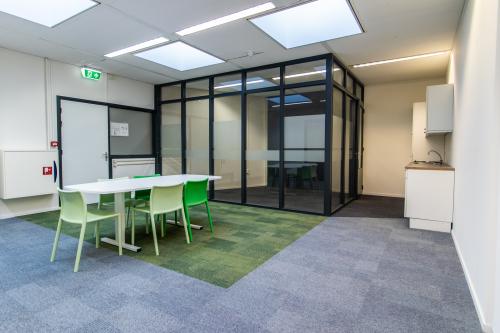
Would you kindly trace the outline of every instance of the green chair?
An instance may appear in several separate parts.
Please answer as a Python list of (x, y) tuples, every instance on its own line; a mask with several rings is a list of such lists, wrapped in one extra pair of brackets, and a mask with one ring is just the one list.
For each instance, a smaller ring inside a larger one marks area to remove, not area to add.
[[(132, 238), (131, 243), (135, 245), (135, 212), (141, 212), (145, 213), (150, 217), (151, 227), (152, 230), (155, 248), (155, 252), (158, 257), (159, 254), (158, 243), (157, 239), (155, 221), (155, 217), (159, 215), (163, 215), (167, 213), (181, 211), (185, 222), (186, 220), (183, 208), (183, 183), (170, 186), (156, 186), (151, 189), (149, 205), (145, 207), (132, 207)], [(188, 230), (191, 225), (184, 223), (185, 234), (187, 243), (190, 244), (190, 238)], [(163, 221), (161, 221), (162, 231), (163, 231)]]
[(184, 211), (185, 217), (184, 221), (186, 221), (189, 227), (189, 237), (192, 242), (192, 234), (190, 224), (191, 226), (188, 208), (190, 207), (204, 204), (206, 208), (207, 213), (211, 232), (213, 233), (213, 224), (208, 203), (207, 188), (208, 182), (208, 178), (200, 181), (187, 181), (184, 187)]
[[(61, 202), (61, 209), (51, 256), (51, 263), (55, 260), (56, 253), (59, 241), (62, 226), (62, 222), (64, 222), (81, 225), (80, 235), (79, 240), (74, 268), (74, 272), (78, 271), (87, 222), (88, 223), (95, 223), (96, 247), (98, 249), (100, 245), (99, 222), (102, 220), (114, 218), (119, 219), (119, 214), (112, 212), (100, 210), (95, 210), (89, 211), (85, 202), (83, 196), (80, 192), (67, 191), (59, 190), (59, 194)], [(118, 230), (117, 239), (118, 237), (119, 255), (122, 255), (121, 224), (117, 220)]]
[[(133, 200), (132, 207), (136, 207), (140, 205), (146, 205), (149, 203), (151, 190), (138, 190), (140, 191), (135, 191), (134, 199)], [(158, 177), (162, 175), (160, 174), (152, 174), (154, 175), (137, 176), (133, 176), (134, 179), (148, 178), (153, 177)], [(148, 221), (147, 222), (148, 217), (147, 216), (146, 223), (146, 233), (149, 234)], [(162, 226), (163, 228), (163, 223)]]

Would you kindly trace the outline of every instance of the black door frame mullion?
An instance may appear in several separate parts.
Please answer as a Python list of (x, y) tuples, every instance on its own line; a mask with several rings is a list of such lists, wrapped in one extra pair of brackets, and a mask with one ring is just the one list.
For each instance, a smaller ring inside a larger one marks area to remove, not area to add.
[(186, 133), (187, 135), (186, 126), (187, 126), (186, 121), (186, 102), (185, 98), (186, 94), (185, 89), (186, 91), (186, 82), (182, 82), (181, 85), (181, 100), (182, 98), (181, 105), (181, 154), (182, 174), (186, 174), (187, 172), (187, 164), (186, 166), (187, 161), (186, 154), (187, 142)]
[(243, 71), (241, 79), (242, 81), (241, 87), (242, 87), (240, 95), (241, 97), (241, 153), (241, 192), (241, 196), (240, 200), (244, 205), (247, 201), (247, 165), (246, 161), (247, 141), (247, 96), (246, 89), (247, 71)]
[(325, 115), (325, 142), (324, 161), (325, 159), (324, 168), (324, 215), (328, 215), (331, 214), (331, 202), (332, 192), (331, 187), (332, 181), (331, 177), (332, 171), (332, 148), (332, 123), (333, 111), (332, 104), (333, 89), (332, 85), (333, 57), (329, 56), (326, 60), (326, 71), (325, 102), (326, 106)]
[[(214, 152), (214, 122), (215, 118), (214, 101), (215, 103), (214, 96), (214, 78), (210, 76), (209, 81), (209, 91), (210, 95), (209, 100), (209, 175), (215, 175)], [(214, 199), (214, 182), (209, 182), (209, 199)]]
[(286, 183), (285, 164), (284, 139), (285, 133), (284, 124), (285, 114), (284, 116), (285, 108), (285, 86), (284, 82), (285, 78), (285, 65), (280, 65), (280, 96), (279, 119), (279, 203), (278, 207), (282, 210), (285, 206), (285, 181)]

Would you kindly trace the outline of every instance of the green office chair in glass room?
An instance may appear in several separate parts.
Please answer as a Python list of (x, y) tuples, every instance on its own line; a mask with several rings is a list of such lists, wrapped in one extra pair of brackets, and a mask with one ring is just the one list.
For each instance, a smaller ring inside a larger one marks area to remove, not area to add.
[(189, 225), (189, 237), (192, 242), (192, 234), (190, 224), (190, 218), (188, 208), (194, 206), (196, 206), (204, 204), (206, 208), (207, 213), (211, 232), (213, 233), (213, 224), (208, 203), (207, 188), (208, 182), (208, 178), (200, 181), (187, 181), (184, 187), (184, 205), (185, 217), (184, 221)]
[[(155, 217), (164, 215), (164, 214), (181, 210), (183, 219), (185, 222), (187, 220), (184, 214), (183, 205), (183, 183), (172, 186), (157, 186), (153, 187), (150, 193), (150, 198), (149, 205), (144, 207), (136, 207), (132, 208), (132, 238), (131, 243), (135, 245), (135, 212), (141, 212), (145, 213), (150, 217), (151, 227), (153, 235), (156, 256), (159, 255), (158, 245), (155, 222)], [(185, 234), (187, 243), (190, 244), (190, 235), (189, 233), (190, 227), (189, 223), (184, 223)], [(164, 236), (163, 229), (163, 225), (165, 221), (161, 220), (160, 221), (162, 228), (162, 237)]]
[[(95, 210), (91, 210), (89, 211), (85, 202), (83, 196), (80, 192), (76, 192), (59, 190), (59, 194), (61, 203), (60, 217), (58, 223), (54, 242), (50, 261), (53, 262), (55, 258), (63, 222), (74, 224), (80, 224), (81, 226), (76, 258), (74, 268), (74, 272), (78, 272), (84, 237), (85, 237), (86, 225), (89, 223), (95, 223), (96, 248), (99, 248), (100, 244), (99, 222), (106, 219), (119, 218), (119, 214), (111, 211)], [(118, 235), (117, 235), (119, 250), (119, 255), (122, 255), (121, 224), (117, 222), (118, 228)]]

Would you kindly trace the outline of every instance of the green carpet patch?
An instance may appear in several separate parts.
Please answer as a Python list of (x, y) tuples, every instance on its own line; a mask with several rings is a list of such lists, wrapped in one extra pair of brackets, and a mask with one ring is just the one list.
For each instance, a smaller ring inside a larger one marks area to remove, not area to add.
[[(210, 233), (206, 212), (203, 207), (190, 208), (191, 223), (205, 226), (202, 230), (193, 230), (193, 242), (188, 245), (185, 240), (184, 228), (167, 224), (165, 228), (165, 237), (161, 239), (159, 224), (157, 223), (158, 240), (160, 255), (156, 256), (154, 250), (153, 235), (145, 233), (145, 214), (136, 213), (136, 245), (141, 246), (143, 251), (136, 253), (124, 249), (124, 254), (219, 286), (227, 288), (269, 259), (322, 221), (325, 217), (297, 213), (212, 202), (210, 206), (214, 222), (214, 235)], [(23, 216), (23, 220), (48, 228), (56, 230), (59, 211)], [(62, 229), (63, 234), (78, 238), (80, 230), (80, 225), (65, 223)], [(101, 235), (114, 238), (114, 224), (112, 220), (101, 222)], [(93, 227), (87, 227), (85, 240), (89, 242), (95, 242)], [(106, 244), (100, 243), (105, 247), (117, 252), (117, 248)], [(130, 230), (127, 229), (126, 240), (130, 243)], [(169, 214), (168, 219), (174, 219), (173, 214)], [(85, 251), (81, 257), (85, 261)]]

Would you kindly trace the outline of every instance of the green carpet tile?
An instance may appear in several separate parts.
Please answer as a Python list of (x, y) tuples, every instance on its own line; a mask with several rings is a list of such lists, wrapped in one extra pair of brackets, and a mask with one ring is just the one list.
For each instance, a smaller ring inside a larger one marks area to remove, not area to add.
[[(136, 245), (141, 246), (143, 251), (136, 253), (124, 249), (124, 254), (226, 288), (230, 286), (318, 224), (322, 221), (325, 217), (267, 209), (211, 202), (210, 206), (214, 223), (214, 235), (210, 233), (206, 212), (202, 206), (190, 208), (191, 223), (205, 226), (202, 230), (193, 230), (193, 242), (188, 245), (185, 241), (184, 228), (171, 225), (165, 227), (165, 237), (161, 239), (159, 224), (157, 226), (160, 256), (155, 256), (153, 238), (152, 234), (145, 234), (145, 214), (136, 213)], [(20, 217), (25, 220), (50, 229), (56, 229), (59, 212), (55, 211)], [(110, 220), (101, 222), (101, 236), (109, 236), (114, 238), (114, 223)], [(80, 225), (65, 223), (61, 232), (76, 238), (79, 236)], [(92, 225), (87, 230), (85, 239), (90, 242), (95, 242)], [(117, 248), (107, 244), (101, 246), (117, 251)], [(127, 230), (126, 242), (130, 242), (130, 230)]]

